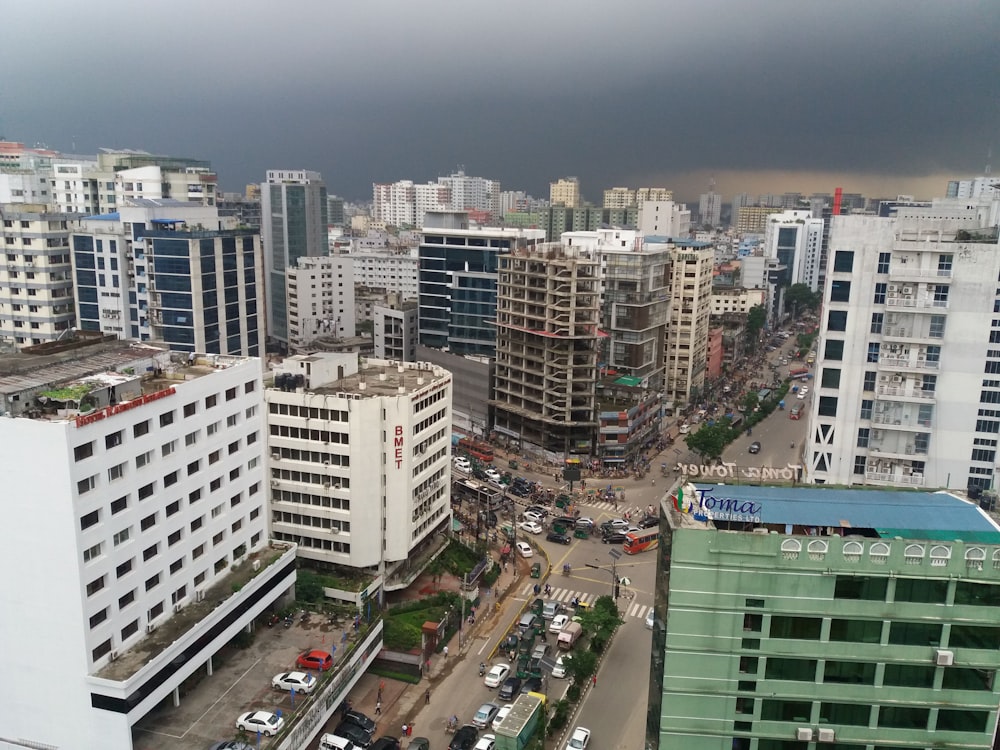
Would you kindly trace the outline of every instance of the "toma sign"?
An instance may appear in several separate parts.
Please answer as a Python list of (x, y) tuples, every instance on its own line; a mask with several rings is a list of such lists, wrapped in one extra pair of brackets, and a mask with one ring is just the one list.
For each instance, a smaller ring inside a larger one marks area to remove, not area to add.
[(697, 498), (694, 502), (691, 510), (695, 515), (702, 514), (714, 520), (737, 522), (761, 522), (760, 512), (763, 504), (748, 500), (729, 497), (717, 497), (712, 493), (716, 488), (695, 488)]

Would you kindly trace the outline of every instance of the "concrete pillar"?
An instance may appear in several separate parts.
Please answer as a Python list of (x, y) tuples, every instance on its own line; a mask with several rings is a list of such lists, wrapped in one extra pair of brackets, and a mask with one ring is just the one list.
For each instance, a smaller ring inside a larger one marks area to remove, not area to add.
[(207, 670), (207, 675), (212, 677), (213, 671), (213, 657), (209, 656), (206, 666)]
[(172, 691), (173, 703), (174, 708), (179, 707), (180, 701), (179, 686), (174, 688), (175, 689)]

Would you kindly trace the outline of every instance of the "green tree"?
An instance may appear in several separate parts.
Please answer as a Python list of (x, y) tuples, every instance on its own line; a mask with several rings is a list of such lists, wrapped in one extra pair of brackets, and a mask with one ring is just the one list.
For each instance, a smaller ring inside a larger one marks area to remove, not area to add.
[(813, 292), (808, 285), (801, 283), (790, 285), (785, 292), (785, 300), (786, 310), (796, 311), (806, 309), (814, 311), (818, 309), (821, 302), (821, 296), (819, 292)]
[(750, 345), (752, 350), (756, 348), (759, 335), (766, 321), (766, 309), (761, 305), (756, 305), (749, 310), (747, 324), (747, 332)]
[(597, 656), (593, 651), (579, 650), (568, 656), (563, 656), (563, 662), (566, 670), (566, 674), (573, 684), (584, 685), (586, 682), (596, 670), (597, 662)]
[(748, 416), (753, 413), (754, 409), (759, 405), (759, 398), (757, 392), (753, 391), (749, 391), (743, 398), (742, 404)]
[(729, 420), (722, 420), (713, 425), (703, 424), (701, 428), (695, 432), (689, 434), (685, 439), (687, 446), (699, 454), (704, 459), (715, 459), (720, 457), (731, 437), (729, 424)]
[(297, 574), (295, 587), (296, 599), (301, 602), (319, 603), (324, 597), (323, 585), (320, 578), (315, 572), (305, 569), (298, 569)]
[(435, 591), (437, 591), (444, 573), (446, 572), (446, 566), (439, 556), (437, 557), (428, 565), (427, 572), (431, 575), (432, 581)]

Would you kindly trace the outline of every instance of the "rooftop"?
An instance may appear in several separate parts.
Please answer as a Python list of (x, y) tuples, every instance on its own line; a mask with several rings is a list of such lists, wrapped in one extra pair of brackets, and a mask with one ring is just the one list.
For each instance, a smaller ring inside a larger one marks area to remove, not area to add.
[(782, 526), (787, 533), (809, 533), (808, 529), (838, 529), (872, 537), (938, 540), (957, 540), (969, 542), (1000, 543), (1000, 526), (976, 504), (945, 491), (931, 492), (830, 488), (818, 486), (794, 487), (697, 484), (686, 484), (683, 489), (682, 505), (695, 521), (736, 530), (747, 530), (754, 526)]

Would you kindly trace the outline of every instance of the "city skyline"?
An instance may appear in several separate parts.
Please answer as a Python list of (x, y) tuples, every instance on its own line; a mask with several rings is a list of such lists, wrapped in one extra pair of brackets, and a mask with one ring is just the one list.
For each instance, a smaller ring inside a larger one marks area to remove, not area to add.
[[(371, 200), (371, 182), (430, 181), (464, 166), (466, 173), (500, 180), (503, 188), (546, 196), (549, 182), (567, 175), (579, 176), (585, 199), (600, 204), (602, 190), (618, 185), (667, 187), (689, 203), (713, 180), (727, 202), (735, 192), (831, 192), (837, 187), (874, 196), (943, 194), (948, 180), (982, 174), (997, 139), (1000, 106), (991, 93), (1000, 68), (994, 40), (1000, 36), (1000, 17), (989, 2), (842, 4), (835, 7), (772, 0), (747, 8), (726, 3), (631, 1), (606, 17), (578, 13), (565, 1), (536, 6), (521, 1), (459, 14), (438, 0), (421, 5), (333, 6), (310, 0), (290, 8), (251, 1), (233, 8), (184, 0), (165, 6), (140, 6), (109, 0), (85, 8), (57, 0), (45, 0), (45, 27), (38, 28), (39, 6), (9, 8), (7, 28), (38, 32), (13, 34), (0, 51), (0, 64), (9, 72), (0, 88), (0, 136), (70, 153), (93, 154), (101, 147), (138, 149), (210, 160), (227, 192), (264, 180), (267, 169), (309, 169), (321, 172), (331, 192), (352, 200)], [(80, 64), (97, 51), (82, 33), (97, 17), (131, 33), (103, 37), (106, 67)], [(47, 39), (44, 56), (34, 47), (39, 32)]]

